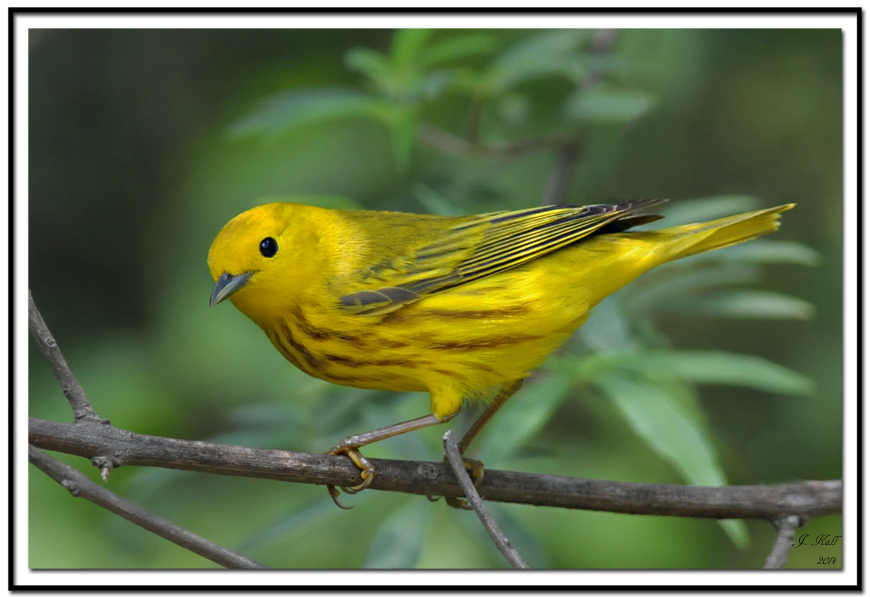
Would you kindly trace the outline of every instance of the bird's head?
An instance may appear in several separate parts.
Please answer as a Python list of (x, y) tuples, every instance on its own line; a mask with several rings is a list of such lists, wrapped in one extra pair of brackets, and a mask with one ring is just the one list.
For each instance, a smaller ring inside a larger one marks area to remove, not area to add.
[(211, 245), (208, 257), (208, 266), (216, 284), (210, 299), (211, 307), (228, 298), (246, 315), (259, 323), (271, 317), (277, 310), (303, 293), (317, 271), (318, 236), (310, 221), (310, 207), (288, 203), (272, 203), (254, 208), (237, 216), (224, 226)]

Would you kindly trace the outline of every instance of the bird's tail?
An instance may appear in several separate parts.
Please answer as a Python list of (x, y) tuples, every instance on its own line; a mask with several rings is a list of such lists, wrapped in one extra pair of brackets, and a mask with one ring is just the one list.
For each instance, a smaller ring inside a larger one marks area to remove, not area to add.
[(732, 245), (775, 231), (780, 227), (779, 214), (792, 208), (796, 204), (786, 204), (758, 211), (749, 212), (703, 223), (671, 227), (659, 232), (667, 232), (670, 239), (667, 261), (673, 260)]

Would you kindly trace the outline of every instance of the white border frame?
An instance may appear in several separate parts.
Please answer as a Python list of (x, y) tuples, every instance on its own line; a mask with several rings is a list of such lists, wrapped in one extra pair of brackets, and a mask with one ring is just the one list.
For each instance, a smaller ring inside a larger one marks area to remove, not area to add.
[[(406, 571), (392, 572), (360, 571), (278, 571), (255, 574), (235, 571), (79, 571), (31, 572), (27, 567), (27, 431), (28, 327), (27, 323), (28, 245), (27, 32), (29, 28), (391, 28), (399, 27), (506, 28), (564, 28), (574, 26), (586, 28), (836, 28), (844, 31), (844, 422), (858, 422), (858, 355), (857, 282), (858, 229), (857, 94), (858, 19), (855, 15), (731, 14), (692, 15), (670, 14), (616, 16), (565, 12), (557, 14), (437, 14), (405, 15), (372, 13), (331, 16), (320, 14), (216, 15), (212, 14), (22, 15), (15, 17), (15, 183), (15, 316), (15, 394), (17, 419), (14, 423), (16, 496), (15, 577), (18, 586), (147, 586), (170, 585), (203, 587), (219, 585), (245, 587), (278, 585), (355, 587), (376, 586), (505, 586), (538, 589), (547, 586), (720, 586), (771, 586), (830, 587), (856, 584), (858, 566), (855, 533), (845, 537), (842, 554), (846, 567), (840, 574), (829, 571), (678, 571), (541, 571), (525, 574), (508, 571)], [(859, 446), (856, 425), (844, 426), (844, 529), (857, 530), (857, 457)], [(8, 293), (0, 293), (0, 301), (7, 300)], [(321, 2), (320, 7), (340, 11)], [(615, 2), (608, 7), (620, 8)]]

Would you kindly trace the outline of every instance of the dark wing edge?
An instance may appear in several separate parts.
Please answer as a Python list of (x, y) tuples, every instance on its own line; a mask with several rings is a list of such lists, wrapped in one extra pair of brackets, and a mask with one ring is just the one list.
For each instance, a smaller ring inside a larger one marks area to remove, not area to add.
[(422, 298), (418, 293), (399, 287), (385, 287), (376, 291), (368, 290), (359, 291), (342, 296), (339, 300), (341, 307), (348, 312), (354, 314), (367, 314), (371, 315), (388, 313)]

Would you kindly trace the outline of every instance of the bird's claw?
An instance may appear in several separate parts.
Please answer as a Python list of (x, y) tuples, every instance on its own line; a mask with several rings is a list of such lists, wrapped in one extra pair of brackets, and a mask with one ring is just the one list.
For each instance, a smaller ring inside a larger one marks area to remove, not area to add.
[(445, 497), (445, 501), (448, 506), (455, 509), (472, 510), (473, 508), (467, 499), (463, 498), (453, 497)]
[(340, 499), (340, 493), (337, 488), (333, 485), (327, 485), (328, 492), (333, 501), (339, 508), (343, 509), (348, 510), (353, 508), (353, 506), (348, 506), (342, 503)]
[[(351, 494), (357, 493), (369, 487), (374, 478), (375, 472), (375, 468), (359, 451), (356, 447), (341, 444), (328, 451), (332, 455), (339, 455), (344, 454), (349, 457), (356, 467), (360, 469), (360, 473), (361, 483), (348, 487), (339, 488), (346, 493)], [(331, 484), (327, 486), (330, 495), (337, 506), (343, 509), (350, 509), (352, 506), (345, 506), (339, 499), (339, 492), (337, 488)]]
[(465, 467), (473, 477), (474, 486), (479, 487), (483, 480), (485, 472), (484, 464), (478, 460), (466, 458), (462, 458)]
[[(473, 483), (475, 487), (479, 487), (483, 480), (485, 468), (481, 461), (462, 457), (463, 464), (473, 478)], [(470, 510), (473, 508), (466, 499), (455, 497), (445, 497), (445, 501), (449, 507), (459, 509)], [(434, 496), (426, 495), (428, 500), (434, 502), (439, 500), (441, 496)], [(447, 462), (446, 455), (443, 461)]]

